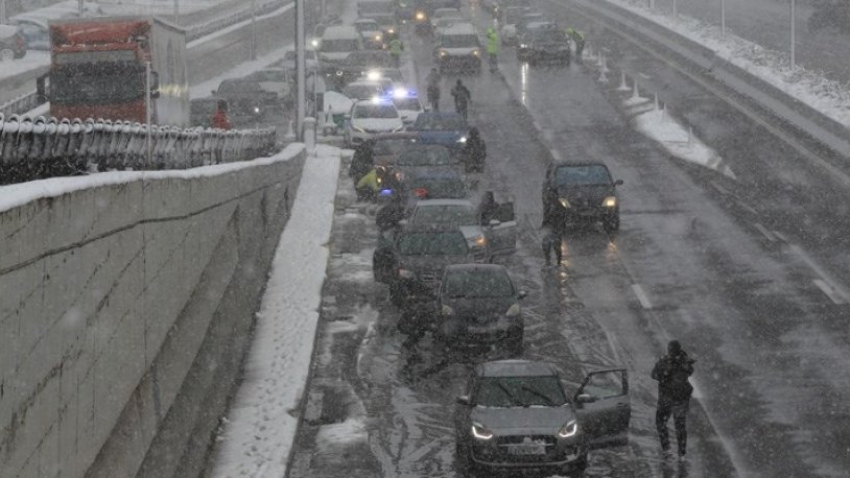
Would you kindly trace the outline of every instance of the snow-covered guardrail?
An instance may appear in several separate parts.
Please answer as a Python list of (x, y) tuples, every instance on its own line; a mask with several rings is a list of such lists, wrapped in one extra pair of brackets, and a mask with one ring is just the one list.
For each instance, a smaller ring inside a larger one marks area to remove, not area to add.
[(36, 92), (34, 91), (20, 96), (1, 105), (0, 106), (0, 113), (6, 116), (10, 116), (20, 111), (29, 111), (42, 104)]
[(249, 6), (237, 12), (227, 15), (222, 16), (199, 25), (193, 25), (187, 28), (186, 39), (187, 42), (193, 41), (235, 24), (250, 19), (253, 15), (260, 16), (272, 12), (292, 2), (294, 0), (272, 0), (256, 6), (255, 12), (250, 8), (250, 4), (246, 3)]
[(206, 165), (248, 160), (270, 154), (276, 145), (276, 133), (274, 129), (242, 130), (227, 130), (192, 128), (184, 129), (166, 126), (152, 126), (149, 146), (147, 125), (98, 119), (74, 120), (39, 117), (35, 118), (13, 115), (7, 118), (0, 113), (0, 184), (9, 184), (50, 177), (76, 175), (94, 171), (182, 169)]
[(850, 157), (850, 125), (844, 125), (804, 102), (797, 99), (761, 78), (718, 56), (709, 48), (662, 26), (627, 9), (607, 2), (593, 2), (586, 0), (576, 0), (571, 4), (592, 18), (602, 19), (612, 27), (636, 37), (647, 44), (673, 55), (683, 63), (696, 67), (701, 75), (712, 79), (759, 104), (763, 108), (791, 123), (797, 129), (813, 137), (839, 154)]

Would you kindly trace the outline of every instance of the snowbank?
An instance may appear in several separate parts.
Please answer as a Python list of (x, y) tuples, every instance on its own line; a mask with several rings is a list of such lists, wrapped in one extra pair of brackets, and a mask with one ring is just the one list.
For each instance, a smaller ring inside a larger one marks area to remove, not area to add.
[(319, 307), (329, 254), (327, 243), (330, 237), (338, 175), (340, 170), (340, 149), (318, 145), (315, 157), (309, 157), (305, 163), (299, 188), (289, 221), (281, 237), (259, 312), (253, 346), (245, 366), (244, 380), (237, 394), (226, 423), (213, 473), (213, 477), (262, 476), (284, 477), (288, 457), (296, 432), (298, 421), (297, 411), (307, 380), (319, 315)]

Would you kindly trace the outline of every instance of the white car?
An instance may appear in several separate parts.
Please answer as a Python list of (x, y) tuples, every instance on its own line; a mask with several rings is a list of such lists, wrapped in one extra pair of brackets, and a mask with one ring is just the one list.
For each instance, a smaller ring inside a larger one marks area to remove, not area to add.
[(432, 15), (430, 20), (432, 30), (435, 34), (440, 28), (445, 28), (453, 23), (457, 23), (465, 21), (463, 16), (460, 10), (453, 8), (437, 8)]
[(346, 146), (353, 147), (378, 134), (384, 133), (399, 132), (404, 129), (404, 125), (397, 109), (391, 101), (376, 98), (368, 100), (360, 100), (355, 102), (346, 118), (346, 126), (344, 136)]
[(356, 81), (350, 83), (344, 87), (341, 93), (352, 100), (370, 100), (376, 97), (382, 96), (384, 89), (382, 83), (375, 81)]
[(270, 67), (257, 71), (251, 75), (258, 80), (261, 89), (264, 91), (275, 93), (280, 101), (284, 103), (292, 103), (294, 94), (293, 89), (294, 81), (292, 71), (286, 68), (274, 67)]
[(353, 22), (353, 24), (360, 34), (364, 45), (369, 49), (382, 49), (384, 44), (383, 32), (381, 27), (374, 19), (360, 18)]
[(395, 90), (393, 97), (393, 102), (402, 118), (403, 123), (407, 126), (413, 124), (421, 113), (424, 111), (424, 107), (416, 94), (403, 88), (400, 88)]
[[(474, 256), (481, 258), (487, 258), (497, 255), (510, 254), (516, 251), (517, 225), (514, 217), (503, 217), (511, 220), (502, 222), (494, 219), (490, 224), (481, 225), (481, 217), (477, 208), (467, 199), (427, 199), (416, 202), (405, 224), (413, 227), (442, 226), (457, 226), (464, 236)], [(505, 207), (510, 209), (513, 215), (512, 206), (506, 202)]]

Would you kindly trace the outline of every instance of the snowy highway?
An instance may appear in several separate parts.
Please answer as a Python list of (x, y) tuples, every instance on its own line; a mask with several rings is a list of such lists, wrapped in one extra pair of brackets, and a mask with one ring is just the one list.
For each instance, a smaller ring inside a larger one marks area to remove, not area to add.
[[(645, 84), (665, 91), (670, 120), (692, 125), (695, 136), (717, 152), (710, 168), (671, 156), (663, 147), (634, 130), (638, 114), (652, 108), (651, 97), (635, 103), (628, 92), (616, 92), (616, 81), (602, 86), (590, 65), (546, 68), (516, 64), (510, 49), (502, 50), (500, 67), (505, 80), (484, 71), (480, 77), (463, 77), (473, 93), (471, 122), (480, 128), (491, 153), (475, 194), (490, 190), (515, 197), (522, 232), (519, 252), (504, 263), (526, 291), (526, 357), (556, 362), (573, 381), (591, 368), (622, 365), (629, 369), (633, 412), (630, 446), (592, 453), (587, 476), (842, 476), (850, 466), (846, 434), (848, 378), (840, 366), (849, 352), (844, 318), (847, 314), (847, 220), (848, 191), (843, 178), (801, 158), (765, 128), (612, 35), (593, 39), (613, 53), (610, 67), (638, 71)], [(345, 173), (340, 177), (328, 280), (323, 297), (318, 354), (290, 476), (396, 476), (456, 476), (452, 422), (453, 397), (460, 394), (471, 363), (485, 358), (437, 355), (429, 336), (413, 345), (395, 328), (399, 312), (387, 300), (386, 289), (371, 280), (371, 254), (377, 237), (373, 206), (357, 203)], [(553, 158), (601, 158), (625, 184), (621, 187), (622, 229), (612, 238), (599, 229), (570, 231), (564, 244), (565, 266), (544, 268), (538, 232), (542, 217), (540, 190), (545, 165)], [(678, 338), (696, 358), (696, 402), (691, 406), (689, 458), (686, 464), (672, 464), (659, 458), (654, 422), (656, 390), (648, 372), (670, 338)], [(431, 64), (430, 39), (413, 37), (413, 47), (420, 85)], [(446, 92), (456, 77), (448, 76), (443, 86)], [(475, 13), (482, 29), (488, 19)]]

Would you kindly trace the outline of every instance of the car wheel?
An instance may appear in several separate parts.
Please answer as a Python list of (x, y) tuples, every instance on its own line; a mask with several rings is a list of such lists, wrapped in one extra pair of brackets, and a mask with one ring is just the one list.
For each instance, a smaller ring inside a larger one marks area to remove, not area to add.
[(5, 49), (0, 50), (0, 61), (3, 62), (10, 62), (14, 60), (15, 56), (15, 54), (13, 50), (8, 48), (3, 48)]

